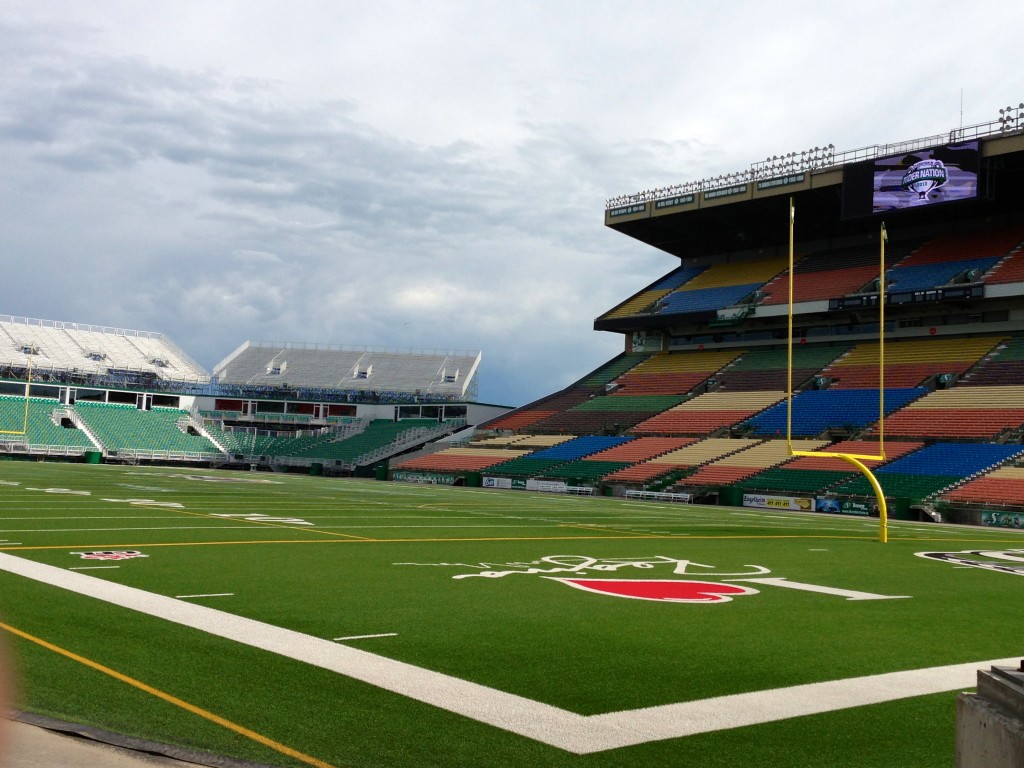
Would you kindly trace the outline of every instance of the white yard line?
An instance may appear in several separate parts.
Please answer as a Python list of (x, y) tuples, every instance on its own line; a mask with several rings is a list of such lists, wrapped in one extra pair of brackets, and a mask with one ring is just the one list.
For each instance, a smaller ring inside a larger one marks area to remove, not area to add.
[(0, 553), (0, 570), (146, 614), (341, 674), (377, 687), (576, 754), (585, 754), (661, 740), (775, 721), (930, 694), (974, 688), (977, 670), (994, 666), (1017, 666), (1021, 658), (1015, 657), (845, 679), (590, 716), (585, 716), (509, 693), (301, 633), (63, 569)]
[(178, 595), (174, 597), (177, 599), (202, 598), (221, 597), (234, 596), (235, 593), (206, 593), (204, 594), (200, 594)]
[(87, 570), (104, 569), (118, 569), (121, 567), (117, 565), (113, 565), (109, 566), (90, 566), (72, 567), (68, 570), (75, 571)]

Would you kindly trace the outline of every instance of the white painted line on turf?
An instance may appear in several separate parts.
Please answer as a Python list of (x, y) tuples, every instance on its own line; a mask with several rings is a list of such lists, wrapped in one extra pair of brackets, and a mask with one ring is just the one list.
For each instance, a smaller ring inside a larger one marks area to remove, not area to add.
[(177, 599), (204, 598), (234, 596), (234, 593), (207, 593), (204, 594), (178, 595), (174, 597)]
[(345, 641), (365, 639), (384, 638), (397, 636), (398, 633), (380, 633), (376, 634), (370, 634), (350, 636), (334, 638), (333, 640), (337, 642), (340, 641)]
[(85, 570), (108, 569), (118, 569), (121, 567), (117, 565), (113, 565), (109, 566), (90, 566), (72, 567), (68, 570), (76, 571)]
[(581, 715), (540, 702), (295, 631), (82, 574), (0, 553), (0, 570), (106, 602), (316, 666), (575, 754), (587, 754), (650, 742), (770, 722), (913, 697), (974, 688), (978, 669), (1019, 665), (1020, 656), (801, 685), (589, 716)]

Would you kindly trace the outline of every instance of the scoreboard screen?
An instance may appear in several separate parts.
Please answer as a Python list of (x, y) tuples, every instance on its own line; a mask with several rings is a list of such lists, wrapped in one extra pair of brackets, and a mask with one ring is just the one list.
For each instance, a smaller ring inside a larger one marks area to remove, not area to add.
[(881, 157), (844, 166), (842, 193), (842, 217), (846, 219), (903, 210), (915, 209), (944, 203), (975, 199), (979, 191), (980, 149), (978, 140), (973, 140)]

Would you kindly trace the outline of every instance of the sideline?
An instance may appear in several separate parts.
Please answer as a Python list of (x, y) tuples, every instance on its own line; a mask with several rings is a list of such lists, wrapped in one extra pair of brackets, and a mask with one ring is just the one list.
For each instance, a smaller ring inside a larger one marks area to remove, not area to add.
[(1018, 665), (1020, 656), (794, 686), (590, 716), (581, 715), (517, 695), (273, 625), (44, 564), (0, 553), (0, 570), (156, 617), (357, 679), (371, 685), (575, 754), (589, 754), (628, 746), (937, 693), (974, 688), (978, 668)]

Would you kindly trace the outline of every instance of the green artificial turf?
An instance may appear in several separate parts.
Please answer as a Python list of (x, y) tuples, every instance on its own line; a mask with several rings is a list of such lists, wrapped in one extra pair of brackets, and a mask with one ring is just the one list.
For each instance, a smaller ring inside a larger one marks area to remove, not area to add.
[[(318, 637), (344, 644), (585, 715), (598, 714), (814, 682), (1012, 656), (1024, 652), (1014, 607), (1024, 594), (1024, 581), (1016, 575), (923, 559), (915, 552), (1022, 549), (1024, 538), (1019, 531), (893, 523), (888, 544), (878, 543), (878, 522), (862, 518), (678, 505), (286, 475), (167, 468), (0, 462), (0, 552), (64, 568), (117, 565), (83, 573), (163, 595), (223, 595), (180, 599)], [(712, 766), (933, 766), (952, 762), (955, 691), (577, 756), (319, 668), (0, 571), (0, 621), (339, 768), (355, 766), (639, 766), (651, 763)], [(22, 709), (137, 736), (283, 766), (305, 764), (20, 637), (3, 637), (16, 656)], [(727, 603), (708, 605), (626, 599), (574, 589), (553, 579), (580, 574), (520, 572), (531, 566), (548, 570), (555, 555), (662, 564), (583, 573), (590, 578), (723, 580), (758, 566), (790, 581), (909, 598), (867, 601), (764, 585)], [(74, 551), (136, 549), (146, 556), (111, 563), (82, 560)], [(695, 562), (682, 577), (662, 558)], [(475, 575), (483, 571), (519, 571), (491, 579)]]

